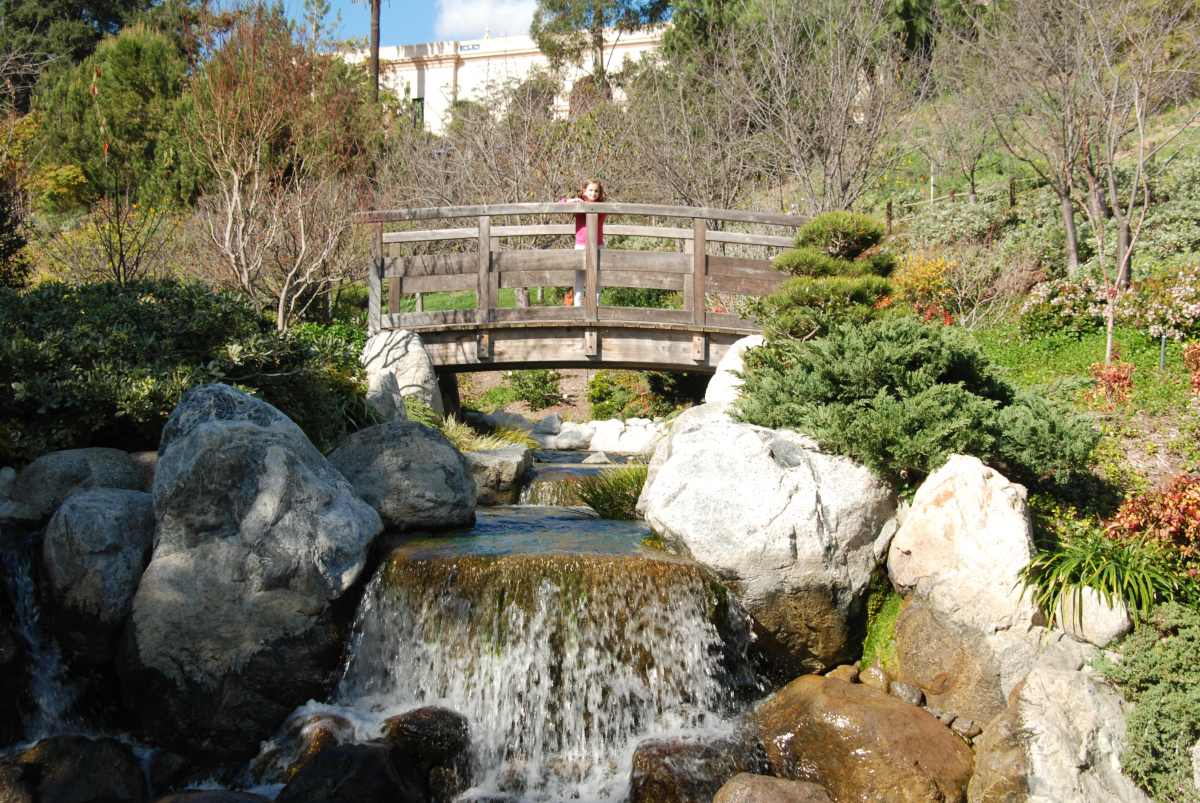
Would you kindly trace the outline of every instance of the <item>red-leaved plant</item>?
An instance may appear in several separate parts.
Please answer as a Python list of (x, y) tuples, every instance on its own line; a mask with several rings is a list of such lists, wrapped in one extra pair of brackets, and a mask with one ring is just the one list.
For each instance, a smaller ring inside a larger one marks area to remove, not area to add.
[(1133, 387), (1132, 377), (1136, 367), (1131, 363), (1121, 362), (1114, 351), (1114, 359), (1110, 364), (1096, 363), (1092, 365), (1090, 370), (1093, 377), (1096, 381), (1096, 387), (1088, 393), (1088, 398), (1093, 401), (1104, 400), (1110, 408), (1128, 401)]
[(1200, 474), (1183, 474), (1176, 477), (1163, 489), (1133, 496), (1125, 501), (1107, 526), (1108, 534), (1119, 539), (1141, 538), (1156, 542), (1176, 554), (1190, 577), (1200, 577)]
[(1200, 394), (1200, 341), (1186, 345), (1183, 352), (1183, 357), (1184, 363), (1190, 374), (1192, 392)]

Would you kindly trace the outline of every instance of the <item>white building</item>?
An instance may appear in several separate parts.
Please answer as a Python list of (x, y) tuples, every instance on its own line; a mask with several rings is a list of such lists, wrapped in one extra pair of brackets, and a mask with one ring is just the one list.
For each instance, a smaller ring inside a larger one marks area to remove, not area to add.
[[(419, 103), (426, 126), (432, 131), (440, 133), (452, 104), (458, 100), (477, 100), (483, 97), (490, 85), (500, 85), (513, 80), (523, 80), (536, 67), (549, 68), (549, 62), (529, 36), (522, 35), (380, 48), (381, 84), (402, 97), (407, 97)], [(647, 31), (617, 34), (613, 32), (605, 53), (606, 68), (610, 73), (619, 70), (627, 60), (635, 62), (644, 54), (657, 48), (664, 29), (657, 28)], [(565, 69), (564, 82), (567, 92), (579, 78), (592, 73), (590, 52), (580, 67), (570, 66)], [(562, 113), (567, 110), (567, 94), (556, 103)], [(359, 52), (348, 57), (355, 61), (366, 60), (369, 54)]]

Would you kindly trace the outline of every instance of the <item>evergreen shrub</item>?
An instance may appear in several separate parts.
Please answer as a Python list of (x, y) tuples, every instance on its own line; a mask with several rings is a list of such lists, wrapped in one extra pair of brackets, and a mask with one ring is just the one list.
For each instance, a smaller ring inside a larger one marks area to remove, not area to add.
[(1200, 738), (1200, 610), (1177, 603), (1169, 603), (1156, 608), (1148, 623), (1138, 627), (1119, 647), (1120, 660), (1099, 659), (1098, 668), (1102, 674), (1117, 685), (1133, 707), (1126, 720), (1126, 744), (1121, 756), (1122, 770), (1155, 800), (1165, 803), (1194, 803), (1199, 798), (1192, 780), (1191, 748)]
[(1049, 402), (1020, 393), (998, 377), (984, 355), (959, 332), (905, 318), (891, 318), (860, 325), (840, 323), (825, 337), (807, 342), (777, 337), (747, 354), (743, 391), (735, 413), (741, 420), (772, 428), (789, 428), (810, 434), (829, 450), (859, 459), (902, 487), (912, 488), (953, 453), (972, 454), (1003, 470), (1008, 476), (1029, 483), (1064, 483), (1087, 471), (1087, 460), (1099, 437), (1086, 421)]
[(72, 286), (50, 282), (22, 292), (0, 289), (0, 462), (23, 462), (51, 450), (92, 446), (111, 446), (128, 449), (156, 448), (163, 424), (185, 390), (199, 384), (222, 381), (263, 398), (293, 418), (320, 448), (330, 448), (350, 430), (368, 422), (360, 370), (326, 356), (300, 337), (279, 334), (238, 296), (192, 283), (140, 281), (121, 286), (111, 282)]
[(798, 247), (813, 247), (836, 259), (853, 260), (882, 241), (885, 231), (883, 224), (868, 215), (845, 211), (834, 211), (819, 214), (798, 230), (795, 242)]
[(563, 400), (560, 386), (561, 376), (558, 371), (550, 369), (514, 370), (505, 374), (505, 383), (511, 387), (516, 398), (527, 403), (532, 410), (540, 410), (557, 404)]
[(702, 398), (708, 377), (703, 374), (677, 374), (662, 372), (645, 372), (614, 370), (600, 370), (588, 382), (587, 394), (591, 407), (591, 417), (596, 420), (664, 417)]

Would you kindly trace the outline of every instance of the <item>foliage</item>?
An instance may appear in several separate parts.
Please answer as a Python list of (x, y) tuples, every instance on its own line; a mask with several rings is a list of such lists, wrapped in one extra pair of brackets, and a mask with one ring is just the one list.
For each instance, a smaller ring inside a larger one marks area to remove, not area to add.
[(704, 375), (698, 375), (610, 370), (596, 371), (588, 384), (587, 396), (591, 406), (591, 416), (594, 420), (663, 417), (693, 402), (703, 394)]
[(307, 343), (319, 356), (323, 362), (351, 374), (356, 374), (363, 371), (360, 359), (368, 337), (367, 329), (352, 324), (342, 323), (323, 324), (312, 322), (304, 322), (290, 329), (292, 335), (302, 342)]
[(1179, 267), (1164, 275), (1152, 277), (1139, 284), (1134, 293), (1127, 297), (1124, 305), (1129, 316), (1153, 336), (1181, 340), (1200, 335), (1200, 262)]
[(196, 196), (200, 177), (182, 136), (186, 106), (182, 96), (187, 64), (167, 37), (136, 24), (100, 44), (95, 53), (77, 65), (66, 65), (47, 74), (41, 82), (34, 102), (39, 114), (42, 151), (38, 163), (45, 167), (70, 166), (79, 167), (87, 184), (78, 200), (88, 204), (103, 196), (126, 196), (142, 205), (184, 204)]
[(862, 656), (859, 664), (864, 670), (877, 662), (889, 673), (895, 674), (897, 667), (895, 651), (895, 628), (896, 622), (903, 608), (903, 598), (893, 590), (885, 579), (876, 578), (869, 587), (866, 605), (866, 633), (862, 647)]
[(1104, 291), (1098, 284), (1087, 279), (1079, 281), (1061, 279), (1041, 283), (1033, 288), (1020, 310), (1020, 333), (1027, 339), (1051, 337), (1064, 337), (1079, 338), (1088, 333), (1103, 328)]
[(1097, 385), (1087, 393), (1089, 400), (1103, 403), (1110, 410), (1128, 402), (1133, 390), (1133, 375), (1137, 367), (1132, 364), (1120, 361), (1119, 356), (1114, 353), (1112, 363), (1094, 363), (1089, 370)]
[(891, 289), (887, 280), (876, 276), (852, 277), (835, 276), (826, 278), (799, 277), (788, 280), (770, 295), (750, 304), (751, 313), (761, 322), (768, 334), (806, 339), (829, 331), (832, 327), (841, 322), (863, 323), (876, 317), (887, 305)]
[(939, 252), (918, 252), (906, 255), (901, 261), (898, 269), (892, 277), (898, 299), (909, 303), (918, 308), (926, 308), (932, 305), (944, 307), (949, 303), (951, 294), (947, 278), (953, 266), (952, 262)]
[(1126, 723), (1126, 745), (1121, 757), (1123, 771), (1156, 800), (1166, 803), (1194, 803), (1197, 798), (1192, 779), (1191, 748), (1200, 737), (1200, 610), (1179, 604), (1166, 604), (1156, 609), (1147, 624), (1138, 628), (1120, 645), (1120, 660), (1099, 659), (1098, 667), (1103, 675), (1118, 686), (1126, 700), (1134, 705)]
[(526, 402), (532, 410), (539, 410), (560, 403), (563, 399), (560, 387), (561, 376), (558, 371), (550, 369), (534, 369), (505, 372), (505, 383), (512, 389), (516, 399)]
[(1125, 542), (1142, 539), (1155, 543), (1168, 550), (1191, 579), (1200, 579), (1200, 474), (1185, 474), (1174, 477), (1164, 488), (1132, 496), (1124, 502), (1108, 525), (1108, 535)]
[(1185, 366), (1190, 374), (1192, 392), (1200, 395), (1200, 343), (1190, 343), (1185, 348), (1183, 354), (1183, 359)]
[(832, 211), (819, 214), (799, 229), (796, 236), (796, 245), (800, 247), (810, 247), (818, 249), (835, 259), (854, 260), (881, 241), (885, 233), (883, 224), (868, 215), (843, 211)]
[(155, 447), (164, 421), (187, 388), (210, 382), (224, 382), (258, 395), (290, 415), (319, 447), (329, 447), (366, 420), (364, 390), (356, 374), (322, 360), (306, 343), (296, 338), (273, 333), (260, 317), (236, 297), (196, 284), (142, 281), (122, 286), (107, 282), (77, 286), (47, 283), (23, 292), (0, 289), (0, 376), (6, 377), (0, 399), (0, 461), (25, 461), (49, 450), (102, 445), (131, 449)]
[(440, 418), (434, 413), (431, 419), (424, 415), (422, 408), (429, 410), (427, 405), (415, 405), (411, 407), (411, 400), (406, 400), (406, 410), (409, 410), (409, 418), (437, 429), (461, 452), (470, 452), (494, 450), (518, 445), (532, 448), (537, 445), (525, 431), (504, 428), (485, 434), (479, 432), (466, 423), (453, 416)]
[(604, 519), (637, 520), (636, 505), (647, 477), (648, 467), (643, 464), (632, 464), (615, 468), (606, 469), (595, 474), (580, 477), (575, 484), (575, 491), (581, 501), (596, 511), (599, 516)]
[(747, 354), (745, 380), (736, 415), (743, 420), (766, 427), (796, 429), (815, 437), (825, 448), (860, 459), (903, 487), (913, 487), (952, 453), (973, 454), (1022, 480), (1064, 482), (1086, 470), (1086, 459), (1098, 437), (1087, 423), (1050, 403), (1018, 392), (999, 378), (985, 356), (959, 332), (903, 318), (873, 321), (862, 326), (839, 324), (824, 338), (808, 342), (777, 338)]
[(18, 209), (10, 192), (0, 183), (0, 287), (17, 288), (24, 286), (28, 279), (30, 268), (24, 249), (26, 240), (23, 234)]
[(886, 276), (891, 267), (886, 258), (878, 261), (868, 259), (852, 261), (832, 256), (820, 249), (810, 246), (804, 246), (783, 251), (771, 261), (775, 269), (795, 276), (818, 277), (845, 276), (849, 277), (875, 274), (881, 269)]
[(592, 55), (592, 76), (599, 86), (607, 85), (604, 45), (606, 37), (642, 29), (662, 21), (667, 14), (668, 4), (663, 0), (538, 0), (529, 33), (556, 69), (567, 62), (581, 64), (585, 53)]

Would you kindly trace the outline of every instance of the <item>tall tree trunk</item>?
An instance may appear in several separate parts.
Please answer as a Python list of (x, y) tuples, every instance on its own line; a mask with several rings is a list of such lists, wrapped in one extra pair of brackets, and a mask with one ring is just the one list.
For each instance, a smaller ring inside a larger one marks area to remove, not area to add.
[(604, 28), (603, 3), (599, 0), (594, 0), (592, 10), (591, 42), (593, 61), (593, 80), (596, 88), (603, 96), (607, 96), (607, 87), (608, 83), (604, 61)]
[(373, 103), (377, 104), (379, 100), (380, 76), (380, 24), (381, 0), (371, 0), (370, 54), (371, 90)]
[(1069, 277), (1073, 278), (1077, 275), (1079, 268), (1078, 245), (1078, 237), (1075, 223), (1073, 203), (1068, 189), (1060, 194), (1060, 208), (1066, 237), (1067, 263), (1067, 272)]

